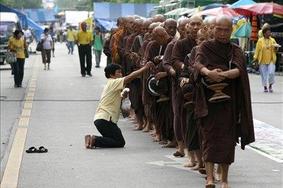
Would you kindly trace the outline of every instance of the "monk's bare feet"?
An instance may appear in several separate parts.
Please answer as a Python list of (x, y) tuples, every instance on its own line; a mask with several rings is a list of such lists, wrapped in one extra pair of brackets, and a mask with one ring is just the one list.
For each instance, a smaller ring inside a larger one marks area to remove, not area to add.
[(166, 145), (162, 146), (162, 148), (175, 148), (176, 147), (176, 143), (169, 141), (169, 143), (168, 141)]
[(176, 151), (177, 152), (173, 153), (173, 156), (178, 157), (184, 157), (185, 155), (185, 153), (184, 152)]
[(146, 127), (141, 131), (145, 132), (149, 132), (150, 131), (149, 127)]
[(158, 143), (161, 145), (166, 145), (167, 143), (167, 141), (166, 140), (162, 140)]
[(221, 188), (229, 188), (228, 183), (229, 182), (222, 182), (221, 184)]
[(205, 175), (206, 173), (206, 169), (204, 168), (200, 168), (198, 169), (199, 173)]
[(85, 135), (85, 145), (86, 149), (90, 149), (91, 147), (91, 136), (89, 135)]
[(188, 162), (185, 164), (184, 163), (184, 167), (191, 168), (196, 166), (196, 163), (194, 163), (190, 161)]
[(196, 163), (195, 166), (194, 166), (190, 169), (195, 170), (199, 170), (200, 168), (200, 167), (199, 163)]
[(155, 136), (153, 141), (156, 142), (160, 142), (161, 140), (160, 135), (156, 134), (156, 136)]
[(133, 130), (138, 131), (143, 130), (143, 127), (142, 126), (138, 126)]
[(215, 188), (216, 187), (215, 184), (211, 183), (207, 184), (206, 183), (205, 188)]

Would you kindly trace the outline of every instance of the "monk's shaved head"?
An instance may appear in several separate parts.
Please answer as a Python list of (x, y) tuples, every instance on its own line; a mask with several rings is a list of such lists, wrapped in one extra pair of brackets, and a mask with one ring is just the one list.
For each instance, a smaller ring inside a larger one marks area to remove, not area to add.
[(230, 17), (223, 15), (219, 16), (216, 18), (215, 24), (218, 25), (226, 25), (232, 27), (232, 19)]
[(197, 15), (195, 15), (191, 17), (188, 26), (189, 35), (188, 36), (194, 39), (198, 38), (197, 37), (197, 34), (198, 30), (202, 27), (203, 21), (202, 17)]
[(177, 28), (177, 24), (176, 20), (175, 20), (171, 18), (167, 19), (164, 23), (164, 27), (166, 30), (166, 31), (169, 35), (174, 37), (176, 33)]
[(230, 42), (230, 38), (232, 33), (232, 19), (230, 17), (224, 16), (220, 16), (216, 18), (216, 22), (214, 30), (214, 38), (218, 41), (222, 43), (228, 43)]
[(165, 15), (158, 14), (153, 17), (153, 22), (161, 22), (161, 23), (165, 21), (166, 20), (164, 16)]
[(199, 22), (203, 22), (203, 20), (201, 16), (197, 15), (192, 15), (194, 16), (190, 17), (190, 22), (194, 22), (198, 21)]
[(170, 37), (168, 33), (166, 32), (165, 28), (161, 27), (162, 26), (158, 26), (154, 28), (152, 32), (153, 39), (158, 43), (161, 45), (165, 44), (168, 40)]

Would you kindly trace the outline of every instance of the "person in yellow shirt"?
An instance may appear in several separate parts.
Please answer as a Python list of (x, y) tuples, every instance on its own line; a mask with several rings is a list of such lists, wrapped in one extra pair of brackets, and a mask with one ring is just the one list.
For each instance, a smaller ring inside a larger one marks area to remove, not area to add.
[(272, 85), (273, 85), (275, 81), (274, 76), (275, 78), (275, 73), (276, 53), (277, 47), (281, 46), (277, 44), (274, 38), (271, 37), (271, 30), (269, 26), (265, 26), (267, 27), (263, 27), (262, 31), (263, 37), (259, 38), (258, 43), (257, 41), (254, 57), (254, 61), (258, 61), (260, 74), (262, 80), (262, 84), (264, 88), (264, 92), (273, 92), (273, 90)]
[(149, 69), (154, 67), (154, 63), (150, 62), (143, 67), (138, 70), (133, 72), (125, 77), (122, 77), (122, 67), (117, 64), (108, 64), (104, 70), (105, 75), (108, 80), (106, 85), (103, 90), (101, 98), (94, 117), (94, 123), (97, 129), (102, 136), (88, 135), (85, 136), (85, 147), (88, 149), (92, 149), (96, 147), (107, 148), (124, 147), (125, 141), (121, 131), (117, 124), (119, 118), (120, 112), (120, 108), (122, 99), (125, 95), (121, 96), (121, 92), (126, 85), (139, 76), (145, 71)]
[(73, 30), (71, 26), (70, 26), (68, 30), (67, 31), (67, 38), (66, 36), (67, 42), (68, 54), (69, 54), (73, 55), (74, 45), (75, 39), (76, 35), (75, 37), (75, 32)]
[[(93, 41), (93, 35), (91, 32), (87, 31), (87, 25), (84, 21), (82, 24), (81, 22), (81, 28), (82, 30), (77, 33), (76, 42), (76, 43), (78, 46), (79, 55), (81, 72), (82, 77), (85, 77), (87, 73), (88, 76), (92, 76), (91, 72), (92, 66), (92, 55), (91, 48)], [(87, 65), (85, 67), (85, 60), (86, 58), (86, 63)]]
[(20, 30), (15, 30), (13, 34), (14, 35), (10, 37), (8, 43), (8, 49), (16, 54), (17, 60), (15, 63), (13, 63), (12, 67), (14, 75), (14, 87), (19, 88), (17, 87), (22, 87), (22, 83), (24, 74), (25, 54), (25, 52), (24, 52), (27, 47), (26, 43), (23, 37), (23, 32)]

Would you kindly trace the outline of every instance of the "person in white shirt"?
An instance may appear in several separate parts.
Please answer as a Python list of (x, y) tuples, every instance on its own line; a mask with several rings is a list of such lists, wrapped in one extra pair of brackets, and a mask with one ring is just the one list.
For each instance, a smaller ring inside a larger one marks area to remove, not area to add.
[[(42, 47), (43, 46), (41, 53), (42, 55), (42, 61), (44, 65), (44, 70), (48, 70), (50, 69), (51, 55), (52, 43), (53, 43), (51, 35), (49, 34), (49, 30), (50, 29), (46, 28), (45, 27), (43, 35), (42, 33), (41, 36)], [(47, 67), (46, 65), (47, 63)]]

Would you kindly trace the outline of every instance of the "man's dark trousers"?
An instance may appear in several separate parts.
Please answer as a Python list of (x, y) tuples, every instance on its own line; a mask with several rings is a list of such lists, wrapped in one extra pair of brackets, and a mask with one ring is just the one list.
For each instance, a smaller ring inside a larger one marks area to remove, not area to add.
[[(87, 44), (85, 45), (79, 45), (78, 49), (79, 51), (80, 65), (81, 69), (81, 73), (82, 75), (86, 75), (86, 73), (89, 74), (91, 73), (92, 63), (92, 58), (91, 45)], [(85, 58), (86, 60), (87, 65), (85, 68)]]
[(121, 131), (117, 124), (113, 123), (113, 122), (102, 119), (98, 119), (94, 121), (95, 126), (102, 136), (95, 136), (95, 141), (94, 145), (95, 147), (108, 148), (113, 148), (124, 147), (125, 143), (125, 141)]

